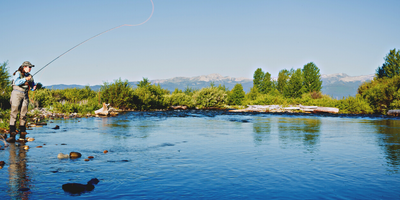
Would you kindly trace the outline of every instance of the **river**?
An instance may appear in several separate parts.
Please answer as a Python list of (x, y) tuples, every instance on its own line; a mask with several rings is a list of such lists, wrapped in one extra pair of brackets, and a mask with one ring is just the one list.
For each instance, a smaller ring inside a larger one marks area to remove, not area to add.
[[(82, 199), (274, 199), (400, 199), (400, 120), (376, 118), (338, 117), (309, 115), (261, 114), (234, 114), (221, 111), (169, 111), (167, 112), (128, 112), (112, 118), (85, 118), (62, 120), (53, 120), (43, 127), (35, 127), (29, 131), (28, 137), (33, 137), (36, 141), (25, 143), (31, 148), (27, 151), (21, 146), (12, 144), (0, 152), (0, 159), (7, 163), (0, 171), (0, 199), (71, 199), (71, 194), (63, 191), (62, 185), (66, 183), (85, 183), (94, 177), (100, 180), (93, 191), (74, 195)], [(62, 153), (67, 154), (73, 151), (80, 152), (83, 157), (76, 159), (58, 159), (57, 154)], [(59, 130), (51, 129), (57, 125), (61, 126)], [(83, 160), (89, 156), (95, 157), (87, 161)]]

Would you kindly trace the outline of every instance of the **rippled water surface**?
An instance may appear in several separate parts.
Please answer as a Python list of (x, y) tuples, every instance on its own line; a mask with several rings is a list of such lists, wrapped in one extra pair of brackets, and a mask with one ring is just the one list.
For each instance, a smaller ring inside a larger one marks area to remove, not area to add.
[[(16, 145), (11, 145), (0, 152), (0, 159), (7, 163), (0, 171), (0, 199), (70, 199), (71, 195), (60, 188), (66, 183), (85, 183), (92, 178), (98, 178), (100, 181), (92, 192), (81, 194), (75, 198), (98, 199), (200, 199), (372, 199), (400, 199), (399, 157), (400, 153), (400, 120), (327, 117), (260, 114), (236, 114), (212, 111), (172, 111), (170, 112), (128, 112), (112, 118), (88, 118), (64, 120), (55, 120), (47, 126), (34, 128), (29, 133), (28, 137), (35, 137), (35, 141), (27, 143), (31, 148), (27, 151)], [(57, 153), (67, 153), (74, 151), (82, 153), (82, 159), (57, 159)], [(91, 161), (83, 161), (89, 156), (95, 156)], [(60, 130), (50, 129), (59, 124)], [(28, 191), (17, 191), (27, 187)], [(104, 154), (104, 149), (110, 152)]]

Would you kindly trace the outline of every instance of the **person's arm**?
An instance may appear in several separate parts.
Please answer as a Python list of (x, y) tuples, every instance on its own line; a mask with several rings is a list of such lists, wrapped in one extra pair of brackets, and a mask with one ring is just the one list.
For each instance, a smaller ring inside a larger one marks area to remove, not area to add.
[(15, 85), (20, 86), (24, 84), (25, 84), (26, 80), (27, 82), (26, 78), (20, 78), (20, 72), (18, 72), (13, 76), (14, 84)]

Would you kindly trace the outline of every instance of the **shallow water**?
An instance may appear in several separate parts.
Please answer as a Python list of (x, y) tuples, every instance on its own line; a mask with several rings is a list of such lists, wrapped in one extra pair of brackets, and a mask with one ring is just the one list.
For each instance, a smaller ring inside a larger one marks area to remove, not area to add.
[[(0, 199), (71, 199), (70, 194), (63, 191), (61, 185), (67, 183), (85, 183), (92, 178), (98, 178), (100, 181), (92, 192), (80, 194), (78, 198), (95, 199), (176, 199), (180, 198), (191, 199), (340, 199), (400, 199), (400, 183), (399, 169), (400, 161), (400, 120), (360, 118), (349, 118), (262, 114), (235, 114), (217, 111), (173, 111), (169, 112), (128, 112), (112, 118), (88, 118), (64, 120), (55, 120), (47, 126), (34, 128), (27, 137), (35, 137), (35, 141), (27, 143), (31, 148), (27, 151), (13, 144), (0, 152), (0, 159), (7, 163), (0, 171)], [(67, 153), (74, 151), (82, 153), (82, 159), (57, 159), (57, 153)], [(95, 156), (91, 161), (83, 161), (89, 156)], [(59, 124), (60, 130), (50, 129)], [(29, 188), (29, 191), (17, 191), (22, 188)], [(104, 154), (104, 149), (110, 152)], [(44, 148), (35, 148), (40, 145)]]

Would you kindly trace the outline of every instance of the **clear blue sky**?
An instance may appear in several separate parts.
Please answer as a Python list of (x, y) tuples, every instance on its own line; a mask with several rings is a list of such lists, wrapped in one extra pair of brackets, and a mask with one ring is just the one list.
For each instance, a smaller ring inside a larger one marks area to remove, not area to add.
[[(321, 74), (345, 73), (352, 76), (373, 74), (376, 68), (383, 63), (383, 59), (390, 49), (400, 49), (400, 0), (373, 1), (363, 0), (340, 1), (316, 0), (173, 0), (154, 0), (155, 9), (153, 17), (144, 25), (133, 27), (123, 27), (106, 33), (80, 46), (57, 60), (35, 76), (35, 80), (45, 85), (60, 84), (71, 84), (94, 85), (120, 78), (135, 82), (145, 77), (151, 79), (165, 79), (180, 76), (188, 77), (218, 73), (224, 76), (252, 78), (253, 72), (259, 67), (275, 76), (283, 69), (302, 68), (307, 62), (314, 62), (321, 70)], [(124, 24), (137, 24), (147, 19), (151, 12), (151, 0), (129, 0), (121, 1), (101, 0), (69, 1), (39, 0), (35, 1), (19, 0), (1, 0), (0, 5), (0, 63), (8, 60), (10, 72), (16, 70), (23, 61), (28, 60), (35, 64), (34, 73), (53, 59), (77, 44), (103, 31)]]

